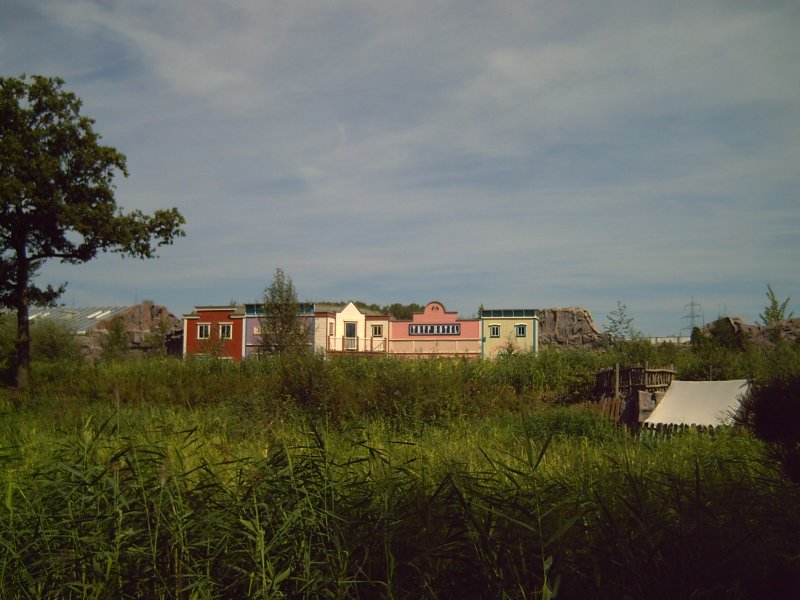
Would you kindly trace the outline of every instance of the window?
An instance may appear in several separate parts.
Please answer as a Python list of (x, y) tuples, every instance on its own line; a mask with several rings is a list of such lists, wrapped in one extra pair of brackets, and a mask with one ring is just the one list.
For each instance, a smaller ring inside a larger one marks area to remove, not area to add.
[(228, 340), (232, 338), (232, 324), (228, 323), (226, 324), (220, 324), (219, 334), (220, 340)]
[(329, 323), (328, 334), (329, 336), (333, 337), (334, 335), (334, 323), (330, 322), (332, 323)]
[(522, 324), (518, 324), (515, 326), (516, 332), (516, 337), (526, 337), (526, 325)]
[(489, 333), (491, 338), (499, 338), (500, 336), (500, 325), (494, 324), (489, 326)]
[(372, 328), (372, 336), (375, 337), (383, 337), (383, 326), (381, 325), (373, 325)]
[(209, 339), (210, 335), (210, 324), (198, 324), (197, 335), (197, 339)]

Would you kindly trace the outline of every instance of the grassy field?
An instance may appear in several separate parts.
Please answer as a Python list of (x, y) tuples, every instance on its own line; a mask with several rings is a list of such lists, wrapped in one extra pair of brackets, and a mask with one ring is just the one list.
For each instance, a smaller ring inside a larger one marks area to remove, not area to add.
[[(690, 433), (666, 439), (632, 435), (614, 427), (583, 405), (561, 405), (584, 390), (593, 372), (619, 358), (612, 353), (546, 352), (535, 359), (523, 356), (504, 361), (328, 361), (284, 359), (245, 364), (156, 360), (97, 365), (41, 363), (34, 369), (36, 388), (22, 399), (6, 388), (0, 397), (0, 598), (10, 598), (797, 598), (800, 590), (800, 487), (787, 481), (760, 441), (741, 428), (710, 435)], [(767, 373), (794, 368), (795, 354), (767, 355), (741, 361), (742, 369)], [(673, 364), (688, 371), (698, 359), (676, 355)]]

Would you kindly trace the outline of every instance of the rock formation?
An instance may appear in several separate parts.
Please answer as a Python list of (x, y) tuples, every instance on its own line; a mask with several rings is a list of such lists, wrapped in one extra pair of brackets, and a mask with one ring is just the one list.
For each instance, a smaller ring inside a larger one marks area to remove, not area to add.
[(709, 338), (728, 346), (742, 347), (748, 344), (758, 347), (774, 344), (778, 340), (783, 340), (792, 343), (797, 343), (800, 338), (800, 318), (794, 318), (786, 319), (768, 327), (745, 323), (740, 317), (723, 317), (713, 322), (705, 325), (698, 330)]
[(115, 319), (121, 319), (130, 339), (130, 349), (134, 351), (145, 352), (151, 349), (152, 334), (159, 332), (165, 336), (165, 342), (170, 353), (180, 354), (180, 348), (170, 348), (174, 343), (174, 338), (182, 338), (182, 322), (168, 311), (166, 307), (146, 301), (139, 304), (128, 307), (122, 312), (111, 318), (99, 321), (96, 325), (77, 338), (86, 356), (92, 359), (98, 358), (101, 353), (102, 342), (112, 324)]
[[(166, 307), (148, 302), (144, 302), (130, 307), (124, 312), (120, 314), (118, 318), (122, 318), (125, 328), (131, 338), (131, 343), (134, 348), (146, 346), (148, 335), (154, 332), (160, 327), (163, 319), (166, 333), (182, 330), (182, 322), (169, 312)], [(107, 330), (113, 319), (99, 322), (94, 331), (98, 332)]]
[(564, 308), (555, 308), (537, 309), (537, 314), (539, 318), (539, 341), (540, 347), (584, 347), (588, 348), (601, 346), (610, 342), (610, 336), (597, 330), (591, 314), (585, 308), (577, 307), (568, 307)]

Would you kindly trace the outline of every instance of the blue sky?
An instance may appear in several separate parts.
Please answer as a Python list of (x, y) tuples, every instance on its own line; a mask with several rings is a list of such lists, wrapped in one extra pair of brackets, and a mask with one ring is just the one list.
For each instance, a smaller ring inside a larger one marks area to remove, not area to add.
[(278, 266), (292, 277), (302, 300), (362, 300), (376, 303), (441, 301), (466, 317), (485, 307), (584, 306), (601, 329), (619, 299), (626, 304), (635, 326), (650, 335), (678, 334), (691, 299), (702, 305), (706, 321), (728, 313), (755, 323), (766, 302), (767, 283), (800, 314), (800, 6), (797, 2), (677, 1), (380, 2), (371, 0), (227, 0), (4, 0), (0, 6), (0, 73), (58, 75), (79, 96), (105, 142), (127, 155), (130, 177), (117, 179), (117, 202), (127, 210), (178, 207), (187, 219), (186, 235), (152, 261), (130, 261), (111, 254), (82, 266), (46, 265), (41, 280), (70, 283), (62, 302), (79, 305), (127, 304), (147, 297), (180, 314), (200, 305), (256, 301)]

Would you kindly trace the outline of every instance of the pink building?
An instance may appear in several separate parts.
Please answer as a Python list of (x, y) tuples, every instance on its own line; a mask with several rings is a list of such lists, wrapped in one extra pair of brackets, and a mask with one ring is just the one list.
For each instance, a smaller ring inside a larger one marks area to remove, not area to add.
[(423, 357), (450, 356), (476, 358), (481, 356), (480, 319), (461, 320), (456, 312), (447, 312), (443, 304), (435, 300), (426, 305), (422, 313), (414, 313), (410, 321), (389, 320), (389, 342), (388, 353), (395, 356), (413, 358)]

